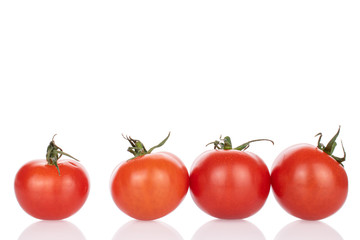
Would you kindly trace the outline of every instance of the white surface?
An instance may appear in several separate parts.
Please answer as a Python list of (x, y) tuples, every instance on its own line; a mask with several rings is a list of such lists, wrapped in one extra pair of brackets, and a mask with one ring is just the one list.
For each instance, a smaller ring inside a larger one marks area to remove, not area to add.
[[(0, 184), (1, 239), (41, 239), (52, 231), (54, 235), (70, 234), (69, 239), (147, 239), (295, 239), (294, 234), (300, 232), (307, 236), (320, 234), (324, 231), (331, 235), (321, 239), (359, 239), (358, 216), (360, 212), (359, 173), (359, 88), (356, 84), (359, 79), (360, 49), (360, 5), (358, 1), (331, 1), (319, 0), (287, 1), (283, 0), (267, 1), (199, 1), (138, 0), (124, 1), (19, 1), (1, 0), (0, 5), (0, 146), (1, 151)], [(231, 136), (234, 144), (257, 138), (272, 138), (276, 146), (266, 143), (254, 143), (249, 149), (263, 158), (270, 169), (276, 155), (286, 147), (299, 142), (316, 143), (314, 135), (320, 131), (324, 133), (324, 141), (329, 141), (341, 123), (341, 136), (348, 154), (345, 168), (348, 174), (350, 186), (348, 200), (339, 212), (319, 223), (298, 222), (278, 206), (271, 193), (263, 209), (245, 221), (215, 221), (196, 207), (189, 194), (178, 208), (166, 217), (154, 222), (141, 222), (133, 221), (117, 209), (110, 196), (109, 183), (110, 174), (118, 163), (130, 157), (126, 150), (128, 146), (121, 133), (141, 139), (147, 146), (156, 145), (171, 130), (172, 136), (162, 149), (178, 155), (189, 169), (194, 159), (206, 149), (205, 144), (218, 138), (220, 134)], [(47, 145), (54, 133), (58, 134), (55, 142), (66, 151), (79, 158), (91, 176), (91, 188), (88, 200), (78, 213), (62, 222), (42, 223), (26, 214), (17, 204), (13, 189), (14, 176), (21, 165), (30, 160), (44, 157)]]

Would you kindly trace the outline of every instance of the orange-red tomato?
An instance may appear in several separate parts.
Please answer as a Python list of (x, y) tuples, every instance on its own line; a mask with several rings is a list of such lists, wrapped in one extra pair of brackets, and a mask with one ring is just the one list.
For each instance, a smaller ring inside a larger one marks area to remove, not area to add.
[(317, 220), (325, 218), (331, 215), (341, 208), (346, 199), (348, 190), (348, 180), (347, 175), (343, 167), (329, 155), (316, 147), (309, 144), (298, 144), (283, 151), (275, 160), (271, 175), (272, 182), (272, 186), (275, 197), (282, 207), (289, 213), (299, 218), (307, 220)]
[(214, 150), (210, 150), (203, 153), (194, 161), (190, 175), (190, 189), (192, 198), (200, 209), (212, 216), (223, 219), (239, 219), (248, 217), (259, 211), (264, 204), (268, 196), (270, 188), (270, 176), (269, 171), (262, 159), (253, 153), (244, 151), (249, 145), (251, 141), (240, 146), (234, 149), (231, 146), (231, 142), (229, 137), (224, 137), (224, 143), (215, 141), (215, 147), (222, 144), (222, 148)]
[(322, 134), (320, 133), (316, 136), (320, 136), (317, 147), (307, 144), (298, 144), (288, 148), (279, 154), (274, 163), (271, 175), (272, 186), (275, 197), (282, 207), (289, 213), (299, 218), (306, 220), (317, 220), (325, 218), (331, 215), (341, 208), (346, 199), (348, 191), (348, 179), (342, 163), (346, 159), (346, 154), (343, 146), (344, 157), (340, 158), (333, 155), (333, 152), (336, 146), (336, 139), (341, 131), (339, 126), (339, 130), (326, 146), (321, 143)]
[(86, 201), (89, 191), (89, 180), (88, 175), (85, 169), (79, 162), (71, 160), (59, 160), (63, 154), (76, 160), (70, 155), (62, 151), (62, 149), (55, 144), (54, 140), (55, 134), (47, 149), (46, 160), (34, 160), (29, 162), (22, 166), (16, 175), (14, 187), (17, 199), (21, 207), (30, 215), (36, 218), (47, 220), (58, 220), (66, 218), (72, 215), (80, 209)]
[(30, 215), (36, 218), (46, 220), (58, 220), (66, 218), (72, 215), (80, 209), (86, 201), (89, 191), (89, 182), (87, 172), (81, 164), (72, 160), (59, 160), (57, 164), (61, 173), (60, 176), (55, 166), (51, 166), (44, 160), (33, 160), (22, 166), (15, 176), (15, 193), (20, 206)]
[(210, 150), (200, 155), (195, 162), (190, 175), (190, 184), (191, 194), (196, 204), (205, 212), (215, 217), (225, 219), (236, 219), (249, 217), (257, 212), (264, 204), (268, 196), (270, 188), (270, 175), (268, 169), (262, 160), (256, 155), (252, 153), (235, 150)]
[(147, 154), (131, 159), (118, 165), (114, 171), (111, 178), (111, 193), (114, 201), (120, 209), (131, 217), (141, 220), (153, 220), (165, 216), (176, 208), (183, 199), (187, 192), (189, 183), (189, 179), (187, 170), (183, 163), (173, 154), (165, 152)]

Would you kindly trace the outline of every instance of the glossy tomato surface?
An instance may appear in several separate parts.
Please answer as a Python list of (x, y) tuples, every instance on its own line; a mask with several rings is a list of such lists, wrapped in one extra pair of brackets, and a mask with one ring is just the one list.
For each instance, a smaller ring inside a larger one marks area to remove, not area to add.
[(316, 147), (309, 144), (299, 144), (288, 148), (281, 153), (276, 159), (274, 163), (271, 175), (273, 192), (277, 200), (284, 209), (289, 213), (299, 218), (307, 220), (317, 220), (325, 218), (333, 214), (342, 206), (346, 199), (348, 190), (348, 180), (347, 175), (343, 167), (329, 155)]
[(144, 155), (125, 161), (116, 167), (112, 175), (110, 183), (111, 187), (111, 193), (114, 201), (121, 210), (133, 218), (141, 220), (153, 220), (165, 216), (176, 208), (184, 198), (188, 190), (189, 182), (189, 178), (187, 170), (185, 166), (178, 157), (173, 154), (166, 152), (159, 152)]
[(46, 160), (34, 160), (25, 164), (17, 173), (15, 179), (15, 194), (20, 205), (27, 213), (36, 218), (46, 220), (58, 220), (66, 218), (77, 212), (82, 207), (86, 200), (89, 192), (89, 182), (87, 172), (81, 164), (72, 160), (59, 160), (58, 163), (60, 174), (60, 176), (55, 166), (48, 165)]
[(215, 217), (225, 219), (236, 219), (249, 217), (257, 212), (264, 204), (268, 196), (270, 188), (270, 175), (267, 167), (260, 157), (253, 153), (235, 150), (211, 150), (203, 153), (194, 162), (190, 175), (190, 186), (191, 194), (196, 204), (205, 212)]

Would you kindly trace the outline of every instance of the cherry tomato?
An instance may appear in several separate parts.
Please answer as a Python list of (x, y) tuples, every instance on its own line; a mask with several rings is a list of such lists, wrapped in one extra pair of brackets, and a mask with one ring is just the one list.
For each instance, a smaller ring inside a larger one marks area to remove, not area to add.
[(230, 137), (226, 137), (217, 141), (213, 142), (215, 149), (204, 152), (194, 162), (190, 175), (190, 189), (192, 198), (200, 209), (212, 216), (224, 219), (239, 219), (248, 217), (256, 213), (264, 204), (268, 196), (270, 188), (270, 176), (269, 171), (262, 159), (253, 153), (243, 151), (248, 148), (251, 142), (268, 139), (261, 139), (250, 141), (233, 149), (231, 145)]
[(178, 157), (171, 153), (165, 152), (152, 153), (152, 150), (163, 145), (169, 137), (169, 134), (160, 144), (152, 148), (147, 151), (140, 141), (127, 137), (126, 138), (132, 146), (127, 150), (135, 155), (135, 157), (119, 164), (114, 170), (110, 181), (112, 198), (120, 210), (132, 217), (141, 220), (153, 220), (165, 216), (176, 208), (181, 202), (187, 193), (189, 184), (189, 178), (187, 170), (185, 166)]
[(345, 159), (345, 150), (343, 159), (332, 155), (336, 145), (336, 140), (341, 128), (325, 147), (321, 142), (322, 133), (317, 134), (320, 136), (317, 147), (307, 144), (298, 144), (288, 148), (279, 154), (274, 163), (271, 175), (272, 186), (275, 197), (282, 207), (289, 213), (299, 218), (306, 220), (317, 220), (325, 218), (331, 215), (341, 208), (346, 199), (348, 190), (348, 179), (342, 163)]
[(46, 220), (58, 220), (66, 218), (72, 215), (80, 209), (86, 201), (89, 191), (89, 182), (87, 173), (84, 167), (78, 161), (70, 160), (58, 160), (62, 155), (71, 156), (64, 152), (56, 145), (53, 138), (49, 145), (46, 160), (34, 160), (23, 165), (17, 173), (15, 179), (15, 191), (16, 197), (21, 207), (30, 215), (36, 218)]

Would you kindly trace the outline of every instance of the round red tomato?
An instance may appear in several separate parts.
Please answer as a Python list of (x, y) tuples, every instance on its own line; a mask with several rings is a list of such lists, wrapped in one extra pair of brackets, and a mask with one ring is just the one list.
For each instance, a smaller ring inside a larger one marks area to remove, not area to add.
[(133, 153), (135, 157), (120, 164), (115, 168), (110, 181), (112, 198), (120, 210), (132, 217), (141, 220), (153, 220), (164, 216), (171, 212), (181, 203), (187, 192), (189, 184), (189, 178), (187, 170), (185, 166), (178, 157), (173, 154), (166, 152), (151, 153), (154, 148), (159, 147), (164, 144), (168, 137), (163, 142), (147, 151), (140, 141), (129, 138), (125, 138), (133, 145), (127, 150)]
[(46, 160), (34, 160), (27, 163), (19, 169), (16, 175), (14, 184), (16, 197), (21, 207), (30, 215), (36, 218), (46, 220), (58, 220), (66, 218), (72, 215), (80, 209), (86, 200), (89, 192), (89, 182), (87, 173), (83, 166), (76, 161), (70, 160), (58, 160), (62, 154), (70, 156), (57, 147), (53, 140), (50, 144), (53, 152), (46, 155), (50, 158)]
[(270, 188), (270, 175), (267, 167), (261, 158), (253, 153), (243, 151), (249, 146), (250, 141), (232, 150), (230, 137), (224, 137), (223, 142), (215, 141), (215, 150), (209, 150), (200, 155), (194, 162), (190, 175), (190, 189), (192, 197), (199, 208), (210, 215), (218, 218), (227, 219), (236, 219), (249, 217), (257, 212), (264, 204), (268, 196)]
[(271, 174), (272, 186), (275, 197), (282, 207), (289, 213), (299, 218), (306, 220), (317, 220), (325, 218), (333, 214), (342, 206), (346, 199), (348, 190), (348, 180), (347, 175), (342, 165), (345, 158), (339, 158), (332, 155), (336, 145), (335, 141), (339, 133), (339, 130), (326, 147), (320, 143), (321, 135), (319, 139), (318, 148), (309, 144), (301, 144), (295, 145), (284, 150), (275, 160)]

